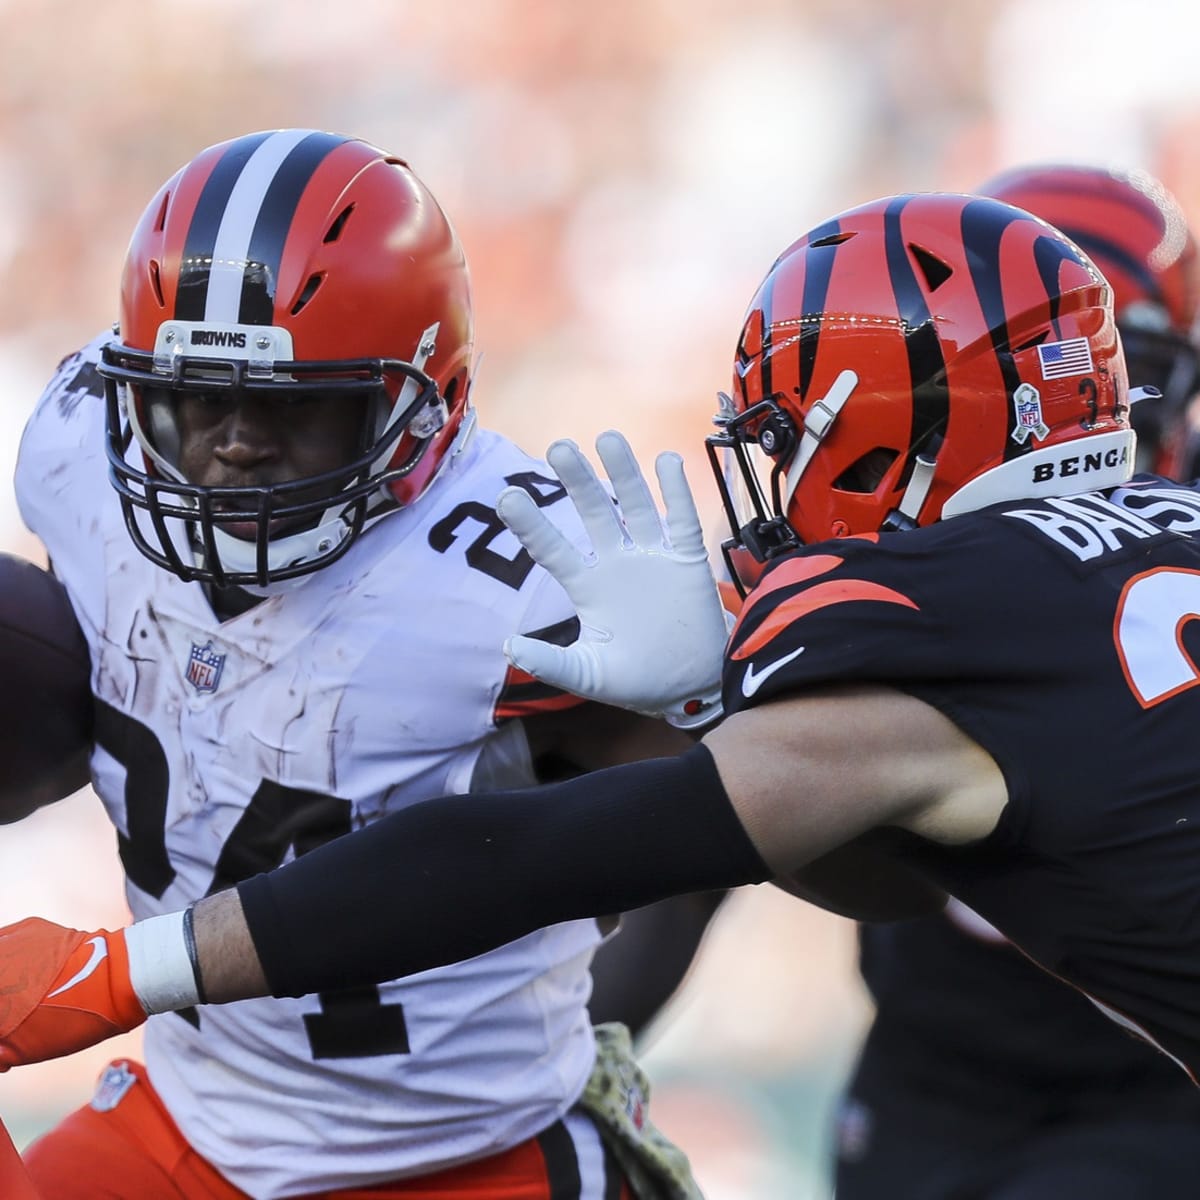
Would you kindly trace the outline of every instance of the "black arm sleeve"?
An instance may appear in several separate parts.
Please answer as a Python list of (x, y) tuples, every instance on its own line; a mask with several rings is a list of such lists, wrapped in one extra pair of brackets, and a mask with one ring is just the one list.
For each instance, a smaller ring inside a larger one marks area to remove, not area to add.
[(529, 790), (456, 796), (418, 804), (317, 849), (275, 871), (246, 880), (238, 888), (249, 929), (273, 995), (288, 996), (380, 982), (474, 956), (552, 923), (636, 908), (674, 895), (764, 881), (772, 875), (739, 823), (708, 750), (700, 744), (680, 756), (628, 764)]

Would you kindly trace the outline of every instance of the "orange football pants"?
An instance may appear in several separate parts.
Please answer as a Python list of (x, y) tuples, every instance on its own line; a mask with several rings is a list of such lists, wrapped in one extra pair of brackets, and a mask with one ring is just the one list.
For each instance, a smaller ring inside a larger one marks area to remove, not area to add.
[(2, 1121), (0, 1121), (0, 1195), (7, 1200), (40, 1200), (26, 1169)]
[[(161, 1102), (140, 1064), (118, 1059), (138, 1079), (112, 1108), (100, 1112), (89, 1104), (70, 1115), (25, 1150), (25, 1166), (41, 1200), (251, 1200), (190, 1147)], [(570, 1164), (565, 1171), (555, 1163), (544, 1134), (499, 1155), (421, 1177), (386, 1184), (310, 1194), (312, 1200), (579, 1200), (578, 1168), (572, 1184)], [(605, 1166), (610, 1181), (604, 1193), (607, 1200), (634, 1200), (607, 1151)]]

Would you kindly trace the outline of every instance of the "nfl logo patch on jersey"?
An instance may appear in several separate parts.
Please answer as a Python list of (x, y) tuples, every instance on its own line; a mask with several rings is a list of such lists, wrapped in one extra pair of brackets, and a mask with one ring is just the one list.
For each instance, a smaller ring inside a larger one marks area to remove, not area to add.
[(100, 1112), (110, 1111), (116, 1107), (137, 1081), (137, 1077), (129, 1068), (125, 1062), (116, 1062), (106, 1068), (98, 1081), (96, 1089), (90, 1104), (93, 1110)]
[(226, 655), (213, 651), (213, 644), (210, 639), (203, 647), (193, 643), (191, 649), (185, 675), (188, 682), (200, 693), (214, 693), (220, 681)]

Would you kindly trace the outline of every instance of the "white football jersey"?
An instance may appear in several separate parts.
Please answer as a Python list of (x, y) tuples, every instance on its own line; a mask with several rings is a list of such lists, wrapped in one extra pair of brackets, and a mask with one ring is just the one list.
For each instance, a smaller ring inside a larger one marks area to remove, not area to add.
[[(25, 522), (44, 543), (88, 639), (97, 709), (93, 781), (117, 830), (130, 907), (137, 919), (175, 910), (411, 803), (450, 793), (529, 784), (534, 777), (520, 721), (503, 719), (522, 710), (501, 647), (508, 633), (544, 630), (572, 618), (569, 601), (495, 516), (495, 499), (508, 481), (532, 488), (575, 539), (583, 535), (550, 470), (495, 434), (480, 432), (416, 505), (381, 519), (341, 560), (235, 618), (217, 620), (199, 583), (185, 583), (141, 556), (129, 538), (107, 469), (98, 340), (62, 365), (26, 427), (16, 473), (16, 493)], [(421, 1174), (509, 1148), (553, 1123), (578, 1099), (594, 1059), (588, 1011), (590, 957), (600, 935), (594, 921), (556, 925), (466, 962), (374, 988), (281, 1000), (261, 999), (150, 1018), (144, 1048), (151, 1080), (190, 1143), (232, 1182), (256, 1197), (282, 1197)]]

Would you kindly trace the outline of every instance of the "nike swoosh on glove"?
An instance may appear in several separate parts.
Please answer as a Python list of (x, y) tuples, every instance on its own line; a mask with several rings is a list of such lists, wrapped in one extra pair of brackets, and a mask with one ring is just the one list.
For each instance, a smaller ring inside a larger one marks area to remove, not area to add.
[(63, 927), (40, 918), (30, 918), (0, 929), (0, 1070), (68, 1055), (143, 1024), (147, 1015), (131, 983), (124, 930), (86, 932)]

